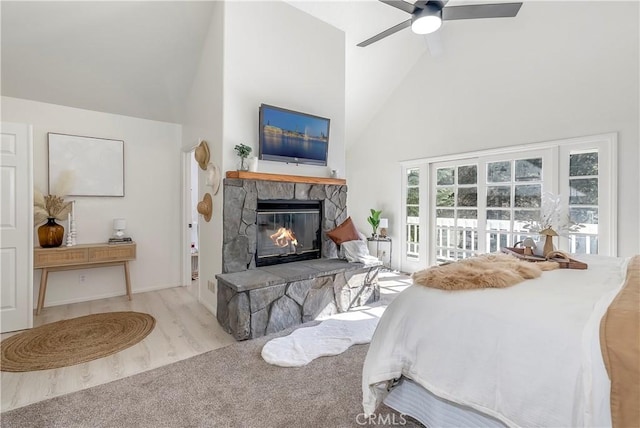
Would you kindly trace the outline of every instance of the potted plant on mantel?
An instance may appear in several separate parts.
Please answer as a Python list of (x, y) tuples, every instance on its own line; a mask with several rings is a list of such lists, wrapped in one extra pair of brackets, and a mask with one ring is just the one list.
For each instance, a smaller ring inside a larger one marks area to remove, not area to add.
[(252, 151), (251, 147), (241, 143), (241, 144), (235, 146), (234, 149), (239, 157), (240, 157), (240, 161), (239, 170), (242, 171), (248, 171), (248, 165), (245, 161)]

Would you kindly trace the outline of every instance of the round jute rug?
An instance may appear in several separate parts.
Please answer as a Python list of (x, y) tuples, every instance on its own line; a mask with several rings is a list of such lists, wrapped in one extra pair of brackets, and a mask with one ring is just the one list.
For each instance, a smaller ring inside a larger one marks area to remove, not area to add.
[(43, 325), (7, 338), (1, 342), (1, 362), (0, 371), (19, 372), (52, 369), (78, 364), (110, 355), (132, 346), (146, 337), (154, 328), (155, 320), (151, 315), (137, 312), (111, 312), (84, 316)]

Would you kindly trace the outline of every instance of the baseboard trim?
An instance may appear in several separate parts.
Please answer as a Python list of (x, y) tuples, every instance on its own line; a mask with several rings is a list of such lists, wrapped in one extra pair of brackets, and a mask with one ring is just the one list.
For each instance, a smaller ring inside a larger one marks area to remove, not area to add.
[(215, 317), (216, 315), (216, 310), (212, 305), (205, 301), (201, 299), (199, 299), (199, 303), (212, 313)]
[[(126, 298), (126, 293), (119, 291), (120, 292), (115, 292), (96, 295), (89, 297), (84, 297), (69, 299), (58, 301), (46, 302), (45, 308), (48, 307), (59, 306), (69, 304), (79, 303), (103, 299), (121, 296)], [(134, 295), (147, 292), (162, 290), (171, 288), (182, 287), (182, 285), (171, 285), (167, 286), (155, 286), (132, 290), (132, 294)], [(37, 305), (37, 302), (34, 302), (33, 309), (36, 309)]]

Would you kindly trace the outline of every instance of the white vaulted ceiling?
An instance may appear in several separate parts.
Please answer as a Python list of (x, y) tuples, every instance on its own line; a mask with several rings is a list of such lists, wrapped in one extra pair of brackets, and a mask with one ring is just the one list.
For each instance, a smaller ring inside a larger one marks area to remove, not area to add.
[(2, 48), (2, 95), (106, 112), (169, 122), (179, 122), (179, 112), (189, 90), (200, 56), (204, 39), (211, 20), (212, 2), (104, 2), (82, 1), (58, 2), (2, 1), (0, 5)]
[(363, 48), (355, 46), (360, 42), (380, 32), (409, 18), (408, 14), (375, 0), (345, 1), (335, 1), (289, 0), (288, 3), (344, 31), (346, 44), (345, 55), (346, 70), (345, 77), (346, 145), (355, 140), (419, 58), (428, 50), (424, 38), (417, 37), (408, 30), (397, 33), (387, 39)]
[[(356, 47), (357, 44), (385, 30), (410, 18), (409, 14), (376, 0), (333, 1), (329, 0), (285, 0), (290, 4), (344, 31), (346, 42), (346, 136), (347, 146), (358, 138), (391, 95), (418, 61), (426, 56), (427, 61), (447, 61), (447, 56), (465, 53), (449, 49), (455, 37), (463, 46), (466, 38), (476, 38), (486, 32), (495, 32), (509, 39), (511, 30), (516, 26), (527, 26), (528, 20), (525, 4), (516, 18), (454, 21), (445, 22), (436, 34), (425, 36), (415, 34), (407, 28), (364, 48)], [(500, 3), (514, 2), (519, 0), (449, 0), (447, 6), (471, 4)], [(416, 112), (416, 122), (421, 120), (420, 112)], [(404, 0), (413, 4), (416, 0)], [(421, 81), (416, 81), (415, 85), (420, 85)]]
[[(40, 1), (1, 1), (0, 5), (2, 54), (1, 87), (2, 95), (130, 116), (179, 123), (183, 103), (189, 91), (213, 13), (212, 1), (124, 1), (120, 2), (94, 1)], [(345, 123), (347, 146), (358, 137), (418, 60), (426, 55), (430, 61), (443, 61), (451, 53), (448, 44), (454, 38), (477, 37), (477, 30), (502, 32), (518, 26), (527, 25), (526, 4), (514, 20), (478, 20), (486, 23), (445, 23), (439, 33), (444, 51), (440, 57), (431, 57), (424, 36), (417, 36), (407, 29), (365, 48), (356, 47), (357, 43), (409, 18), (408, 14), (375, 0), (287, 0), (289, 4), (344, 31), (346, 44)], [(468, 2), (459, 0), (450, 0), (449, 6)], [(482, 3), (493, 3), (506, 0), (483, 0)], [(464, 42), (459, 42), (457, 50), (464, 49)]]
[[(2, 95), (169, 122), (180, 122), (179, 112), (190, 87), (211, 18), (212, 2), (150, 2), (146, 1), (102, 2), (87, 1), (59, 2), (2, 1), (0, 5), (2, 48)], [(406, 14), (374, 0), (351, 1), (294, 1), (290, 4), (344, 31), (346, 35), (346, 122), (347, 142), (355, 138), (419, 57), (425, 52), (426, 46), (421, 38), (412, 37), (409, 31), (397, 34), (387, 42), (373, 45), (366, 49), (356, 48), (358, 42), (406, 18)]]

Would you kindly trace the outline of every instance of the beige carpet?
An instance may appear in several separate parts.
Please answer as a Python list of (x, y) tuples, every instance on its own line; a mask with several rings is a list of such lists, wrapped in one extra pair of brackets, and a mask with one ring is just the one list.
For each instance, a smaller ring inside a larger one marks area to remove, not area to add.
[(141, 341), (152, 331), (155, 325), (155, 319), (150, 315), (137, 312), (108, 312), (59, 321), (34, 328), (12, 336), (1, 342), (1, 371), (22, 372), (60, 368), (93, 360), (113, 354), (129, 347)]
[[(362, 407), (361, 372), (368, 345), (356, 345), (338, 356), (318, 358), (302, 368), (285, 368), (269, 365), (260, 356), (262, 345), (273, 336), (235, 344), (128, 378), (6, 412), (1, 415), (2, 427), (267, 427), (357, 427), (363, 424)], [(393, 411), (383, 406), (380, 410), (382, 416), (376, 426), (384, 426), (383, 421), (402, 421), (398, 414), (393, 420)], [(419, 426), (409, 419), (404, 426), (412, 427)]]

